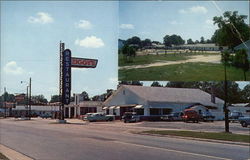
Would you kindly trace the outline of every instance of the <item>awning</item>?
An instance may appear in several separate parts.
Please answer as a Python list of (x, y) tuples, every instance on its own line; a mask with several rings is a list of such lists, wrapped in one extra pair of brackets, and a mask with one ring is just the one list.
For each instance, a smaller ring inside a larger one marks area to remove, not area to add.
[(133, 108), (138, 109), (144, 108), (143, 107), (143, 105), (137, 105)]
[(117, 106), (116, 109), (120, 109), (120, 106)]
[(103, 111), (104, 110), (108, 109), (108, 107), (103, 107)]
[(114, 109), (115, 107), (116, 106), (113, 106), (109, 107), (109, 109)]

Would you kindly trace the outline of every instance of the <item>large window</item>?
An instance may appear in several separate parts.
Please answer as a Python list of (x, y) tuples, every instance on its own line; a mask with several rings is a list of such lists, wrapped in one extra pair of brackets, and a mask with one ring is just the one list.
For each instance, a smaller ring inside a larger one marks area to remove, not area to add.
[(161, 115), (161, 109), (157, 108), (150, 108), (150, 115)]
[(172, 111), (172, 109), (167, 108), (163, 108), (162, 110), (162, 114), (165, 115), (170, 114)]

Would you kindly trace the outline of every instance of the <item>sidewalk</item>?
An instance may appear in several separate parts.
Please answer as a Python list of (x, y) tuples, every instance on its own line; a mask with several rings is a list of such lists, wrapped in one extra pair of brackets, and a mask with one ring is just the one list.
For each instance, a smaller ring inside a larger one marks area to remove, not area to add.
[(0, 152), (4, 155), (11, 160), (33, 160), (33, 159), (23, 154), (16, 151), (1, 144), (0, 145)]

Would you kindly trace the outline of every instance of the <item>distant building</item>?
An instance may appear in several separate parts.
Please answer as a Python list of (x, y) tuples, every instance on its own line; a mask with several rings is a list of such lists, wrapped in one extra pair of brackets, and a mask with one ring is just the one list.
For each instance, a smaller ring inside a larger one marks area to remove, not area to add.
[(228, 49), (228, 47), (224, 46), (221, 47), (216, 45), (217, 44), (212, 43), (208, 43), (204, 44), (199, 43), (197, 44), (187, 44), (175, 46), (174, 47), (174, 48), (178, 47), (176, 48), (187, 49), (192, 50), (207, 51), (218, 51)]
[(64, 108), (64, 112), (65, 118), (77, 118), (81, 115), (85, 115), (87, 113), (91, 113), (102, 112), (102, 102), (100, 101), (82, 101), (76, 104), (75, 102), (71, 102), (69, 105), (65, 105)]
[(236, 103), (238, 104), (233, 104), (228, 107), (228, 108), (230, 111), (231, 112), (240, 112), (245, 116), (250, 116), (250, 103)]
[(153, 117), (158, 117), (168, 114), (172, 112), (181, 112), (187, 108), (195, 106), (200, 106), (204, 107), (210, 111), (215, 116), (217, 120), (224, 118), (223, 106), (224, 102), (223, 100), (203, 91), (199, 89), (183, 88), (154, 87), (139, 86), (127, 85), (121, 85), (117, 90), (117, 91), (106, 100), (103, 105), (103, 110), (108, 114), (113, 114), (117, 116), (122, 116), (126, 112), (133, 111), (140, 115), (146, 119), (149, 119)]
[(249, 40), (245, 42), (238, 45), (239, 46), (234, 47), (234, 50), (246, 49), (248, 56), (249, 61), (250, 59), (250, 40)]

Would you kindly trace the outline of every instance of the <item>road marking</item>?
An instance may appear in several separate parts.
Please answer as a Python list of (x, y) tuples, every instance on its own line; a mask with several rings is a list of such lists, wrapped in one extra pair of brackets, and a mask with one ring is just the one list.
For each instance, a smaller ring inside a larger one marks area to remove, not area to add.
[(159, 150), (159, 149), (161, 150), (174, 152), (179, 153), (191, 155), (196, 156), (200, 156), (210, 158), (216, 159), (227, 160), (233, 160), (231, 159), (225, 158), (213, 156), (196, 153), (193, 153), (182, 151), (172, 149), (168, 149), (159, 147), (148, 146), (144, 145), (131, 143), (118, 141), (112, 141), (115, 143), (125, 144), (132, 145), (139, 147), (142, 147), (151, 149), (155, 149)]

